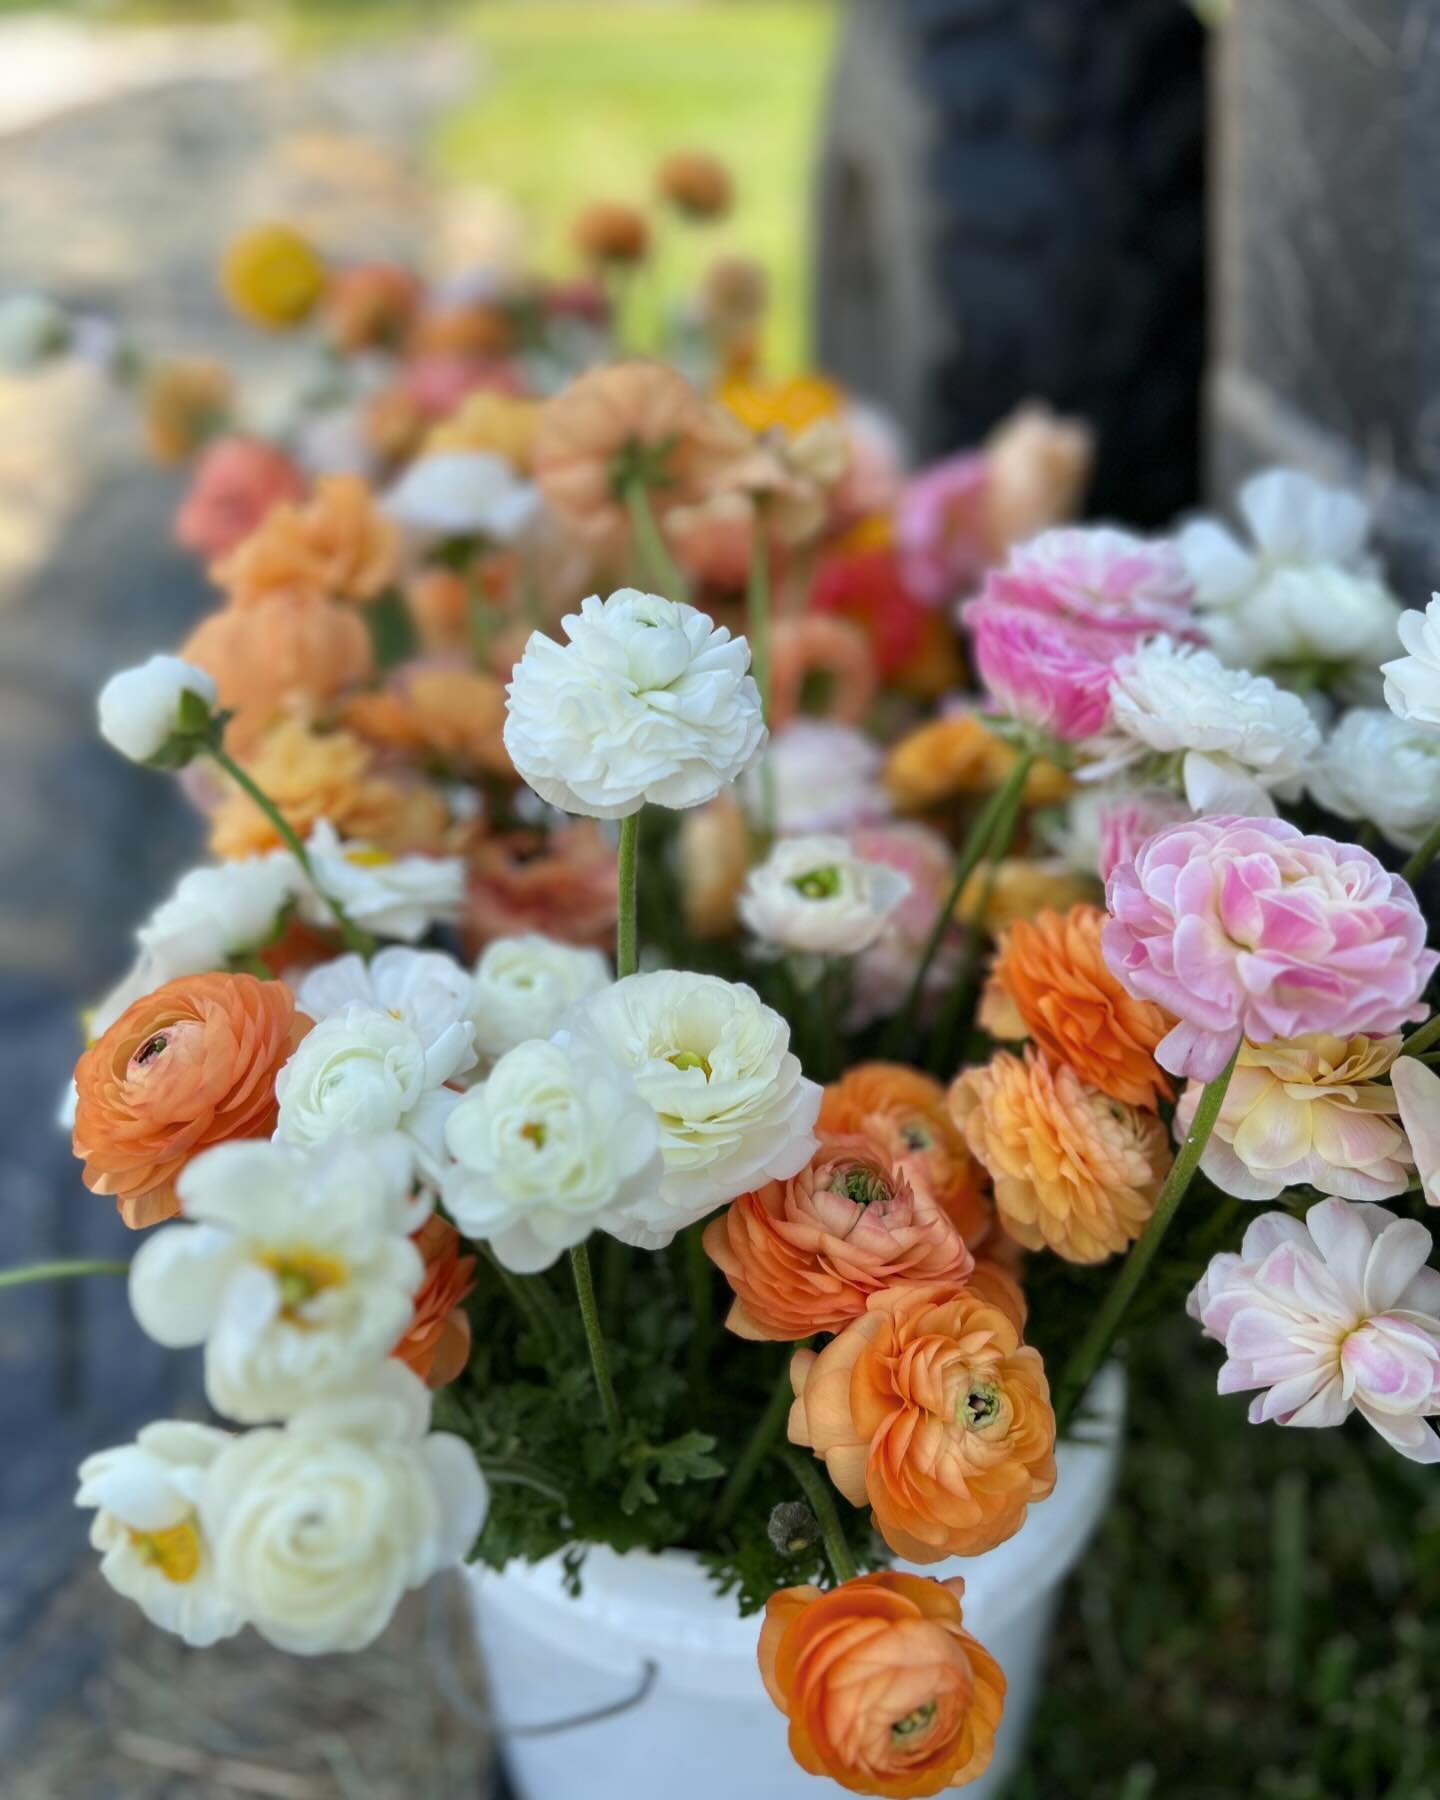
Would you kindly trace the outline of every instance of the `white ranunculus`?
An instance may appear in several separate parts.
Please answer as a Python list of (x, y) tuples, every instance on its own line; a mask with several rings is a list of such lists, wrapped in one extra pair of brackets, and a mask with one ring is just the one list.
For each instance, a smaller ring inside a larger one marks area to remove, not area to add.
[(1081, 778), (1100, 779), (1155, 756), (1179, 758), (1186, 800), (1198, 812), (1260, 816), (1274, 813), (1273, 794), (1292, 799), (1318, 752), (1322, 736), (1305, 702), (1267, 678), (1224, 666), (1214, 654), (1161, 636), (1148, 641), (1115, 664), (1109, 726), (1085, 747), (1090, 761)]
[(197, 724), (212, 713), (217, 699), (216, 683), (208, 673), (173, 656), (156, 654), (145, 663), (112, 675), (100, 692), (98, 703), (99, 727), (104, 739), (128, 759), (145, 764), (166, 756), (178, 740), (194, 739)]
[(321, 893), (339, 901), (353, 923), (371, 933), (415, 942), (436, 922), (452, 920), (458, 915), (464, 898), (465, 870), (462, 858), (415, 855), (393, 856), (360, 842), (342, 842), (328, 819), (317, 822), (305, 847), (321, 894), (306, 891), (301, 898), (301, 914), (312, 924), (333, 928), (334, 916)]
[(558, 1038), (593, 1044), (630, 1070), (640, 1093), (659, 1117), (665, 1175), (653, 1199), (632, 1204), (614, 1235), (645, 1249), (663, 1248), (678, 1231), (769, 1178), (786, 1179), (806, 1165), (817, 1143), (813, 1129), (821, 1098), (820, 1087), (803, 1076), (798, 1058), (789, 1051), (789, 1025), (747, 986), (696, 972), (664, 971), (627, 977), (577, 1007), (562, 1025)]
[[(861, 730), (829, 721), (799, 718), (774, 735), (766, 755), (769, 781), (773, 784), (776, 828), (783, 834), (841, 832), (888, 817), (893, 809), (881, 781), (882, 752)], [(740, 790), (747, 813), (758, 822), (763, 816), (764, 791), (760, 768), (751, 769)]]
[(413, 1298), (423, 1279), (423, 1259), (409, 1237), (424, 1220), (426, 1208), (411, 1199), (411, 1155), (402, 1139), (378, 1137), (340, 1141), (311, 1152), (264, 1140), (237, 1140), (202, 1153), (187, 1165), (178, 1182), (186, 1222), (166, 1225), (145, 1240), (130, 1267), (130, 1298), (137, 1320), (149, 1337), (170, 1348), (204, 1344), (206, 1391), (216, 1409), (247, 1423), (285, 1416), (318, 1394), (345, 1384), (392, 1350), (413, 1320)]
[(622, 1066), (586, 1041), (526, 1042), (502, 1056), (486, 1081), (461, 1100), (446, 1125), (446, 1143), (456, 1161), (442, 1181), (446, 1209), (468, 1236), (485, 1239), (504, 1266), (525, 1274), (549, 1267), (563, 1251), (583, 1241), (597, 1226), (616, 1231), (631, 1204), (653, 1201), (663, 1176), (657, 1116)]
[(1307, 781), (1311, 792), (1320, 804), (1345, 819), (1373, 823), (1390, 843), (1414, 850), (1440, 815), (1440, 735), (1421, 725), (1408, 723), (1385, 710), (1356, 708), (1343, 716), (1329, 737)]
[(600, 952), (562, 943), (535, 932), (494, 939), (476, 962), (468, 1011), (475, 1028), (477, 1048), (485, 1055), (500, 1056), (526, 1040), (549, 1037), (568, 1008), (604, 988), (611, 980), (610, 964)]
[(749, 646), (691, 606), (625, 588), (603, 601), (593, 595), (561, 623), (570, 642), (564, 647), (540, 633), (533, 634), (509, 684), (504, 743), (519, 774), (543, 800), (567, 812), (612, 819), (634, 814), (645, 802), (684, 809), (708, 802), (750, 765), (766, 740), (758, 690), (749, 673)]
[(95, 1511), (90, 1533), (91, 1545), (101, 1553), (100, 1572), (115, 1590), (137, 1604), (151, 1623), (177, 1635), (192, 1647), (206, 1647), (241, 1630), (246, 1618), (218, 1585), (211, 1546), (201, 1525), (199, 1510), (211, 1465), (230, 1440), (228, 1433), (202, 1424), (166, 1420), (142, 1428), (135, 1442), (89, 1455), (80, 1466), (76, 1505)]
[(308, 1404), (282, 1428), (251, 1431), (231, 1441), (210, 1468), (201, 1514), (222, 1586), (264, 1638), (277, 1647), (300, 1656), (362, 1649), (380, 1635), (405, 1592), (465, 1559), (485, 1519), (486, 1484), (467, 1445), (450, 1434), (428, 1432), (430, 1400), (421, 1381), (392, 1359), (379, 1365), (351, 1390)]
[(751, 869), (738, 903), (739, 916), (751, 932), (764, 943), (786, 950), (829, 956), (852, 956), (864, 950), (878, 939), (890, 914), (910, 890), (910, 880), (899, 870), (857, 855), (843, 836), (808, 836), (778, 840), (763, 863)]
[(1400, 719), (1416, 725), (1440, 727), (1440, 593), (1436, 593), (1424, 611), (1408, 610), (1401, 615), (1397, 629), (1404, 655), (1381, 665), (1385, 705)]
[(442, 1163), (444, 1124), (458, 1096), (445, 1085), (474, 1065), (473, 1028), (467, 1020), (452, 1023), (427, 1043), (410, 1023), (379, 1007), (353, 1003), (313, 1027), (277, 1075), (275, 1092), (279, 1104), (276, 1139), (300, 1146), (316, 1146), (336, 1138), (398, 1132), (408, 1139), (423, 1175), (435, 1179)]
[(183, 876), (170, 895), (136, 931), (142, 955), (151, 957), (173, 977), (222, 967), (230, 958), (248, 952), (272, 937), (286, 907), (296, 898), (304, 880), (294, 859), (288, 852), (275, 851), (193, 869)]
[(441, 538), (480, 537), (507, 545), (523, 534), (538, 514), (539, 494), (534, 484), (519, 479), (504, 458), (487, 452), (454, 451), (423, 455), (412, 463), (383, 499), (384, 510), (415, 533)]
[(0, 299), (0, 369), (19, 373), (28, 372), (64, 350), (70, 342), (72, 331), (70, 319), (64, 310), (47, 296), (32, 292), (19, 292)]
[[(450, 956), (440, 951), (421, 951), (401, 946), (391, 946), (378, 952), (368, 963), (357, 954), (348, 954), (310, 969), (297, 981), (297, 1008), (319, 1024), (355, 1005), (378, 1009), (410, 1026), (428, 1051), (447, 1041), (447, 1035), (470, 1020), (471, 976)], [(456, 1068), (457, 1074), (474, 1065), (473, 1050), (468, 1061)]]

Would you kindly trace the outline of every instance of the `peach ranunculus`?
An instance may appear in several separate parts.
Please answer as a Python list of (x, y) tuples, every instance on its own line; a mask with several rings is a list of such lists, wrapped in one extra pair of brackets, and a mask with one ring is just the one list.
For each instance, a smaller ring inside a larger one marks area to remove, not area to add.
[(363, 621), (350, 607), (281, 596), (241, 608), (225, 607), (203, 619), (179, 652), (184, 660), (207, 671), (216, 682), (220, 705), (235, 714), (227, 731), (227, 746), (234, 752), (250, 747), (278, 715), (289, 710), (312, 715), (369, 678), (373, 665), (373, 646)]
[(1082, 1082), (1073, 1070), (1029, 1046), (1022, 1057), (999, 1051), (986, 1066), (962, 1072), (950, 1089), (950, 1106), (971, 1150), (991, 1174), (999, 1217), (1009, 1233), (1028, 1249), (1050, 1248), (1067, 1261), (1095, 1264), (1124, 1249), (1145, 1227), (1172, 1159), (1164, 1125), (1151, 1113), (1107, 1096)]
[(422, 285), (411, 271), (396, 263), (372, 262), (337, 270), (330, 277), (323, 301), (321, 321), (326, 338), (344, 355), (368, 349), (394, 348), (403, 341), (415, 317), (423, 297)]
[(530, 398), (517, 398), (495, 391), (482, 391), (469, 396), (452, 416), (431, 428), (424, 447), (426, 453), (453, 452), (488, 452), (500, 456), (521, 474), (530, 472), (540, 415), (540, 403)]
[(693, 581), (730, 595), (744, 590), (748, 580), (757, 523), (756, 504), (748, 494), (732, 491), (715, 494), (693, 505), (675, 506), (664, 515), (664, 537), (677, 561)]
[(935, 1197), (973, 1251), (987, 1239), (994, 1222), (984, 1174), (967, 1149), (963, 1135), (949, 1114), (944, 1087), (937, 1080), (907, 1065), (876, 1061), (857, 1064), (824, 1089), (817, 1127), (821, 1132), (864, 1134), (881, 1144), (900, 1167), (915, 1176)]
[(704, 1230), (704, 1247), (736, 1295), (727, 1319), (728, 1329), (745, 1339), (797, 1342), (818, 1332), (837, 1332), (863, 1312), (869, 1295), (898, 1282), (963, 1282), (975, 1265), (962, 1237), (925, 1184), (892, 1161), (887, 1148), (864, 1136), (825, 1135), (807, 1167), (786, 1181), (773, 1180), (739, 1197)]
[[(1018, 751), (994, 733), (975, 710), (959, 709), (918, 727), (894, 744), (884, 770), (885, 783), (898, 809), (909, 814), (943, 806), (959, 795), (991, 792), (1002, 784), (1016, 761)], [(1054, 806), (1065, 799), (1073, 784), (1057, 766), (1042, 759), (1032, 765), (1021, 793), (1025, 805), (1032, 807)]]
[(754, 259), (728, 254), (715, 258), (704, 271), (698, 297), (701, 320), (717, 344), (726, 367), (736, 371), (753, 364), (761, 328), (769, 302), (770, 283), (767, 268)]
[(277, 1116), (275, 1077), (312, 1022), (296, 1011), (293, 993), (283, 982), (261, 980), (248, 974), (210, 973), (174, 979), (133, 1003), (79, 1059), (74, 1075), (78, 1094), (72, 1145), (84, 1164), (82, 1180), (93, 1192), (114, 1196), (124, 1223), (138, 1229), (176, 1215), (175, 1181), (187, 1162), (205, 1148), (234, 1139), (269, 1137)]
[(278, 595), (307, 600), (373, 601), (393, 583), (398, 568), (400, 541), (398, 527), (381, 512), (366, 482), (356, 475), (322, 475), (305, 505), (285, 505), (272, 510), (257, 530), (211, 572), (234, 606), (251, 606)]
[(682, 151), (673, 152), (661, 162), (656, 173), (656, 185), (659, 196), (687, 217), (700, 222), (722, 219), (730, 210), (733, 200), (733, 183), (729, 170), (720, 159), (704, 151)]
[(749, 439), (732, 417), (703, 399), (678, 370), (657, 362), (634, 360), (591, 369), (543, 404), (534, 449), (535, 474), (545, 500), (556, 515), (578, 533), (596, 542), (619, 537), (627, 527), (623, 490), (630, 481), (643, 483), (657, 512), (699, 501), (721, 484), (722, 472), (749, 449)]
[(432, 1214), (412, 1239), (425, 1261), (425, 1272), (414, 1302), (414, 1318), (409, 1328), (392, 1353), (434, 1390), (447, 1385), (461, 1374), (469, 1361), (472, 1328), (462, 1302), (475, 1288), (476, 1257), (460, 1255), (461, 1241), (455, 1227), (438, 1214)]
[(1013, 1535), (1023, 1524), (1028, 1505), (1049, 1495), (1055, 1482), (1055, 1422), (1041, 1355), (1024, 1344), (1007, 1283), (979, 1286), (893, 1286), (870, 1296), (865, 1312), (819, 1352), (798, 1350), (790, 1365), (796, 1399), (789, 1418), (789, 1438), (822, 1458), (837, 1489), (855, 1506), (870, 1505), (876, 1529), (896, 1555), (920, 1563), (985, 1552)]
[[(866, 637), (859, 627), (844, 619), (815, 613), (775, 620), (771, 641), (771, 684), (769, 724), (775, 730), (803, 711), (847, 725), (862, 724), (876, 692), (877, 678)], [(814, 689), (814, 704), (807, 703)]]
[(687, 930), (697, 938), (712, 939), (730, 936), (738, 927), (738, 900), (747, 878), (751, 857), (750, 832), (733, 790), (725, 790), (704, 806), (687, 809), (681, 814), (676, 842), (680, 895)]
[(206, 359), (178, 358), (157, 362), (145, 373), (140, 390), (140, 411), (145, 447), (155, 462), (167, 467), (182, 463), (222, 429), (229, 412), (232, 395), (232, 380), (222, 365)]
[(1044, 910), (1067, 911), (1074, 906), (1092, 901), (1098, 889), (1095, 881), (1074, 871), (1057, 858), (1042, 859), (1018, 855), (1005, 857), (997, 865), (983, 861), (968, 878), (954, 910), (957, 922), (974, 920), (983, 911), (983, 928), (993, 937), (998, 937), (1018, 921), (1031, 919)]
[(883, 1571), (854, 1578), (829, 1591), (803, 1585), (778, 1591), (769, 1598), (758, 1644), (759, 1667), (767, 1692), (789, 1722), (789, 1750), (801, 1768), (856, 1793), (914, 1800), (973, 1782), (990, 1763), (1006, 1694), (1006, 1679), (994, 1659), (962, 1626), (963, 1581), (959, 1577), (943, 1582), (900, 1571)]
[(231, 435), (214, 440), (201, 455), (186, 495), (174, 519), (173, 536), (181, 546), (209, 560), (225, 556), (256, 529), (275, 505), (301, 498), (305, 482), (297, 465), (278, 448), (257, 438)]
[(566, 943), (610, 949), (618, 908), (617, 856), (592, 820), (580, 820), (547, 834), (524, 829), (487, 838), (472, 851), (462, 930), (468, 954), (475, 954), (494, 938), (534, 931)]
[(501, 740), (506, 706), (503, 686), (494, 676), (470, 668), (419, 665), (394, 670), (385, 690), (357, 695), (346, 709), (343, 723), (357, 734), (378, 745), (427, 756), (450, 766), (458, 766), (514, 780), (514, 772)]
[[(1079, 904), (1063, 914), (1047, 910), (1028, 920), (1018, 920), (1001, 935), (991, 972), (991, 982), (1014, 1007), (1028, 1035), (1091, 1086), (1122, 1102), (1155, 1110), (1160, 1098), (1174, 1095), (1152, 1052), (1175, 1021), (1154, 1002), (1133, 998), (1110, 971), (1101, 949), (1101, 933), (1106, 916), (1101, 907)], [(982, 1007), (982, 1024), (991, 1029)]]
[(1010, 548), (1076, 516), (1089, 479), (1094, 459), (1094, 433), (1083, 422), (1055, 415), (1046, 405), (1032, 402), (1021, 406), (998, 424), (982, 446), (987, 468), (985, 520), (993, 561), (1002, 561)]

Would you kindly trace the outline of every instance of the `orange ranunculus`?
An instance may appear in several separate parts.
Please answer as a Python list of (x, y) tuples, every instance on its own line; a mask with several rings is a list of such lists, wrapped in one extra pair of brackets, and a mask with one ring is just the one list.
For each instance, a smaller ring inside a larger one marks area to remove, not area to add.
[(682, 907), (688, 932), (701, 939), (725, 938), (736, 929), (738, 921), (737, 901), (746, 881), (750, 864), (750, 834), (744, 816), (732, 790), (723, 790), (712, 802), (682, 812), (677, 835), (677, 859)]
[(798, 436), (823, 419), (834, 419), (844, 411), (845, 399), (842, 389), (819, 374), (802, 374), (779, 381), (736, 377), (719, 384), (715, 398), (754, 435), (775, 431), (789, 437)]
[(1029, 919), (1046, 909), (1063, 910), (1092, 900), (1097, 891), (1097, 881), (1076, 873), (1056, 860), (1038, 860), (1018, 855), (1003, 858), (997, 866), (982, 861), (967, 880), (953, 913), (957, 923), (973, 920), (984, 906), (983, 929), (996, 938), (1019, 921)]
[(211, 572), (235, 606), (250, 606), (282, 594), (293, 599), (367, 602), (376, 598), (393, 582), (398, 566), (400, 537), (397, 527), (381, 512), (364, 480), (352, 475), (321, 476), (304, 506), (286, 505), (273, 509), (256, 531)]
[(312, 1022), (295, 1010), (293, 993), (282, 981), (264, 981), (247, 974), (209, 973), (175, 979), (132, 1004), (80, 1058), (74, 1071), (78, 1095), (73, 1136), (73, 1152), (84, 1161), (83, 1181), (93, 1192), (114, 1196), (124, 1223), (138, 1229), (176, 1215), (175, 1181), (186, 1163), (202, 1150), (233, 1139), (269, 1137), (276, 1120), (275, 1078)]
[(374, 262), (339, 270), (330, 277), (322, 308), (322, 324), (326, 337), (340, 352), (348, 354), (366, 349), (393, 348), (402, 342), (417, 313), (424, 291), (413, 273), (399, 264)]
[(993, 1177), (996, 1205), (1005, 1228), (1027, 1249), (1047, 1247), (1071, 1262), (1096, 1263), (1125, 1248), (1145, 1227), (1172, 1159), (1165, 1127), (1151, 1113), (1107, 1096), (1082, 1082), (1073, 1070), (1028, 1046), (1022, 1058), (999, 1051), (985, 1067), (965, 1071), (950, 1088), (950, 1107), (972, 1151)]
[(723, 255), (713, 260), (706, 269), (700, 288), (700, 309), (706, 327), (730, 350), (752, 345), (766, 312), (769, 296), (769, 277), (765, 266), (751, 258)]
[(180, 545), (209, 560), (224, 556), (256, 529), (274, 505), (298, 499), (304, 490), (304, 479), (298, 466), (280, 450), (260, 439), (232, 435), (214, 440), (202, 454), (184, 500), (175, 517), (172, 534)]
[(234, 753), (249, 748), (282, 711), (294, 709), (311, 714), (370, 677), (374, 651), (363, 621), (350, 607), (278, 596), (243, 608), (224, 608), (203, 619), (179, 653), (185, 660), (207, 671), (215, 679), (221, 706), (236, 714), (227, 731), (227, 745)]
[(923, 1563), (986, 1552), (1021, 1528), (1030, 1502), (1044, 1499), (1053, 1489), (1055, 1423), (1041, 1357), (1022, 1343), (1020, 1321), (1008, 1300), (1007, 1283), (991, 1280), (981, 1287), (895, 1285), (870, 1296), (865, 1312), (819, 1352), (798, 1350), (790, 1368), (796, 1398), (789, 1419), (789, 1438), (823, 1459), (836, 1486), (853, 1505), (870, 1504), (875, 1527), (897, 1556)]
[[(1007, 777), (1019, 753), (991, 731), (977, 713), (968, 710), (952, 713), (917, 727), (898, 742), (891, 751), (884, 772), (886, 785), (897, 807), (904, 812), (920, 812), (941, 806), (958, 795), (994, 791)], [(1021, 793), (1027, 806), (1052, 806), (1064, 799), (1070, 790), (1069, 778), (1053, 764), (1041, 760), (1032, 765)]]
[(961, 1282), (970, 1274), (974, 1261), (961, 1235), (917, 1173), (898, 1166), (884, 1146), (864, 1136), (824, 1135), (808, 1167), (787, 1181), (769, 1181), (760, 1189), (741, 1195), (706, 1227), (703, 1245), (736, 1294), (727, 1321), (728, 1328), (742, 1338), (794, 1342), (818, 1332), (837, 1332), (863, 1312), (869, 1295), (898, 1282)]
[(540, 413), (540, 402), (526, 398), (517, 398), (491, 389), (469, 394), (455, 413), (431, 429), (425, 442), (425, 453), (452, 452), (488, 452), (501, 456), (522, 474), (530, 471)]
[(913, 1800), (978, 1779), (990, 1762), (1006, 1693), (1005, 1677), (994, 1659), (962, 1627), (963, 1579), (943, 1582), (898, 1571), (883, 1571), (853, 1579), (828, 1592), (806, 1585), (778, 1591), (768, 1601), (758, 1644), (759, 1666), (768, 1694), (789, 1721), (789, 1747), (798, 1764), (810, 1774), (828, 1777), (853, 1792)]
[(361, 418), (361, 434), (365, 446), (377, 460), (388, 467), (405, 462), (418, 452), (429, 423), (423, 410), (403, 385), (393, 384), (371, 395), (364, 405)]
[(631, 265), (643, 260), (649, 249), (650, 233), (646, 219), (639, 210), (625, 203), (597, 200), (586, 204), (571, 222), (571, 239), (578, 251), (590, 262), (600, 264)]
[(468, 954), (474, 954), (494, 938), (535, 931), (568, 943), (607, 949), (611, 946), (618, 905), (617, 855), (591, 820), (580, 820), (547, 834), (522, 829), (484, 839), (472, 853), (462, 930)]
[(724, 163), (714, 156), (700, 151), (679, 151), (668, 156), (660, 164), (655, 177), (659, 196), (689, 218), (706, 221), (722, 219), (730, 210), (733, 200), (733, 181)]
[(1155, 1109), (1160, 1098), (1174, 1096), (1152, 1053), (1174, 1021), (1154, 1002), (1134, 999), (1112, 974), (1101, 950), (1101, 933), (1106, 915), (1100, 907), (1081, 904), (1062, 914), (1047, 910), (1010, 926), (999, 942), (992, 970), (993, 981), (1013, 1003), (1030, 1036), (1086, 1083), (1125, 1103)]
[(462, 1303), (474, 1287), (475, 1256), (461, 1257), (459, 1233), (439, 1214), (432, 1214), (413, 1238), (425, 1261), (425, 1274), (415, 1298), (415, 1314), (409, 1329), (392, 1352), (433, 1390), (447, 1385), (461, 1374), (468, 1363), (471, 1340), (470, 1322)]
[(1057, 416), (1048, 407), (1034, 402), (1025, 404), (999, 423), (982, 446), (987, 468), (985, 504), (986, 535), (994, 562), (1002, 562), (1011, 547), (1077, 515), (1094, 461), (1094, 433), (1082, 422)]
[(228, 414), (232, 392), (231, 377), (220, 364), (205, 359), (179, 358), (155, 363), (146, 373), (140, 388), (141, 423), (147, 452), (159, 464), (169, 466), (182, 463), (222, 429)]
[(859, 627), (845, 619), (818, 614), (776, 620), (772, 631), (770, 725), (777, 730), (803, 710), (847, 725), (859, 725), (867, 713), (876, 690), (877, 678), (866, 637)]
[(395, 671), (386, 690), (358, 695), (345, 710), (344, 723), (350, 730), (381, 746), (423, 754), (442, 761), (513, 779), (514, 772), (502, 742), (506, 698), (501, 683), (491, 675), (471, 669), (422, 665)]
[(857, 1064), (824, 1089), (817, 1126), (821, 1132), (863, 1134), (879, 1142), (902, 1168), (915, 1170), (917, 1179), (933, 1194), (973, 1251), (988, 1237), (993, 1223), (983, 1172), (969, 1154), (963, 1136), (950, 1116), (943, 1086), (933, 1078), (904, 1064), (879, 1061)]
[(417, 321), (408, 347), (412, 355), (433, 357), (440, 356), (480, 360), (502, 358), (515, 347), (516, 327), (511, 315), (500, 305), (478, 300), (468, 302), (448, 303), (428, 308)]
[(622, 486), (633, 478), (644, 482), (657, 512), (700, 501), (719, 484), (723, 471), (749, 450), (751, 441), (731, 416), (705, 401), (677, 370), (657, 362), (632, 360), (589, 370), (543, 404), (534, 446), (534, 473), (548, 506), (573, 529), (596, 543), (620, 535), (627, 526)]

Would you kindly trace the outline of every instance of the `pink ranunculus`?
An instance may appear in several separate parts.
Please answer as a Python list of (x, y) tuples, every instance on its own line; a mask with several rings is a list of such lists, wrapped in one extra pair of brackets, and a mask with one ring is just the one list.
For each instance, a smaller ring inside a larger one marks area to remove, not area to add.
[(987, 503), (989, 484), (988, 461), (982, 453), (969, 452), (941, 461), (905, 483), (895, 515), (895, 539), (906, 584), (918, 601), (935, 608), (962, 597), (977, 587), (990, 561), (990, 539)]
[(1113, 804), (1102, 806), (1099, 817), (1099, 850), (1098, 873), (1102, 881), (1107, 881), (1115, 868), (1134, 859), (1142, 844), (1165, 826), (1192, 818), (1192, 809), (1181, 799), (1159, 788), (1137, 791), (1116, 798)]
[(1132, 994), (1157, 1002), (1179, 1020), (1156, 1050), (1157, 1061), (1174, 1074), (1208, 1082), (1220, 1074), (1241, 1035), (1258, 1044), (1318, 1031), (1341, 1037), (1389, 1035), (1425, 1013), (1418, 1001), (1440, 956), (1425, 947), (1426, 924), (1408, 885), (1360, 847), (1306, 834), (1282, 819), (1221, 817), (1177, 823), (1160, 831), (1108, 877), (1104, 953), (1109, 967)]
[[(911, 821), (865, 825), (850, 834), (855, 854), (899, 871), (909, 879), (909, 890), (889, 915), (879, 939), (854, 959), (846, 1026), (854, 1031), (898, 1011), (908, 995), (920, 956), (953, 884), (953, 854), (943, 837), (927, 825)], [(928, 970), (920, 1004), (927, 1010), (954, 981), (961, 938), (959, 927), (948, 929)]]
[(215, 441), (203, 452), (173, 525), (174, 540), (208, 562), (226, 555), (255, 530), (275, 505), (302, 497), (305, 479), (296, 464), (280, 450), (258, 439), (229, 435)]
[(971, 632), (975, 664), (988, 695), (999, 712), (1063, 741), (1078, 742), (1098, 734), (1107, 720), (1111, 682), (1111, 658), (1091, 642), (1092, 634), (1074, 630), (1040, 612), (983, 598), (966, 606), (963, 621)]
[(431, 352), (413, 358), (405, 366), (402, 377), (402, 390), (428, 419), (441, 420), (449, 417), (471, 393), (487, 389), (516, 397), (524, 391), (522, 381), (511, 363), (440, 352)]
[(1188, 1299), (1187, 1310), (1228, 1353), (1217, 1382), (1220, 1393), (1263, 1389), (1251, 1403), (1249, 1420), (1295, 1427), (1332, 1427), (1356, 1411), (1401, 1454), (1419, 1463), (1440, 1463), (1440, 1439), (1427, 1422), (1440, 1412), (1440, 1272), (1426, 1267), (1432, 1236), (1418, 1221), (1397, 1219), (1387, 1208), (1328, 1198), (1309, 1209), (1304, 1224), (1286, 1213), (1266, 1213), (1247, 1229), (1239, 1254), (1217, 1254)]
[(1081, 630), (1115, 639), (1114, 656), (1133, 647), (1144, 638), (1157, 633), (1198, 641), (1203, 637), (1194, 622), (1194, 584), (1176, 546), (1167, 540), (1147, 540), (1110, 527), (1065, 527), (1050, 529), (1016, 548), (1002, 567), (991, 572), (984, 588), (985, 599), (1049, 615)]

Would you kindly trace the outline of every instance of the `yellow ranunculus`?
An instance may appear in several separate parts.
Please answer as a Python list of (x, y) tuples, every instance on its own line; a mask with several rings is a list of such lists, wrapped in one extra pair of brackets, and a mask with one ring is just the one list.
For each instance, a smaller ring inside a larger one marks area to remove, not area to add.
[(278, 222), (254, 226), (231, 241), (220, 267), (220, 289), (233, 309), (250, 323), (271, 331), (294, 329), (310, 315), (325, 289), (327, 277), (324, 262), (310, 241), (294, 228)]
[(776, 429), (788, 437), (796, 436), (823, 419), (836, 417), (844, 407), (844, 392), (819, 374), (807, 374), (778, 382), (733, 375), (720, 383), (714, 392), (718, 401), (756, 435)]

